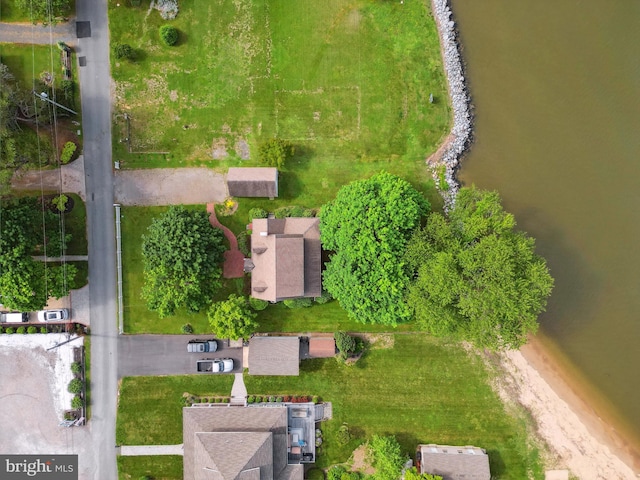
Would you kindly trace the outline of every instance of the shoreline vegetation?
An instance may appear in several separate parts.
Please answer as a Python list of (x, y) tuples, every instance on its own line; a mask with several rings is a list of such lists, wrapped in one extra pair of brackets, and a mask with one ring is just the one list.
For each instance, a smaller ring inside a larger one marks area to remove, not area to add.
[[(531, 338), (528, 344), (518, 350), (498, 354), (498, 366), (503, 374), (501, 384), (495, 387), (505, 402), (516, 402), (532, 414), (538, 438), (548, 445), (552, 455), (547, 468), (567, 469), (582, 479), (631, 479), (640, 474), (640, 452), (637, 447), (638, 441), (633, 434), (620, 431), (610, 419), (615, 416), (609, 411), (608, 418), (603, 418), (605, 409), (595, 409), (594, 392), (590, 392), (585, 382), (575, 381), (568, 373), (568, 368), (542, 339)], [(460, 159), (468, 147), (472, 137), (472, 117), (470, 111), (470, 100), (467, 90), (453, 14), (447, 0), (431, 0), (432, 9), (441, 41), (441, 50), (453, 114), (453, 125), (450, 133), (437, 151), (426, 160), (430, 167), (444, 167), (447, 189), (441, 189), (446, 211), (452, 207), (460, 186), (455, 176)], [(438, 169), (434, 168), (434, 178)]]

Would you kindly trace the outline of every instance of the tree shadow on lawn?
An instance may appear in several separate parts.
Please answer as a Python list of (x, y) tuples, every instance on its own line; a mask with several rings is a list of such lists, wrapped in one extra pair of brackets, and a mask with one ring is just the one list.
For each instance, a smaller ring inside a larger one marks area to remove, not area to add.
[(493, 478), (501, 478), (502, 475), (506, 473), (506, 469), (504, 461), (501, 456), (499, 450), (490, 449), (492, 450), (486, 450), (486, 452), (489, 457), (490, 471)]

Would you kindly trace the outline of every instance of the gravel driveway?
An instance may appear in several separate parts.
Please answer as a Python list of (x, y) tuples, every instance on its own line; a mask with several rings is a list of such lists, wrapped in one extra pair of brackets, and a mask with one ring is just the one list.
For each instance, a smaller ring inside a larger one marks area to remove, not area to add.
[(224, 175), (207, 168), (181, 168), (177, 169), (156, 169), (120, 170), (115, 172), (114, 200), (122, 205), (134, 205), (147, 206), (180, 204), (204, 204), (212, 202), (222, 202), (227, 196), (227, 189)]

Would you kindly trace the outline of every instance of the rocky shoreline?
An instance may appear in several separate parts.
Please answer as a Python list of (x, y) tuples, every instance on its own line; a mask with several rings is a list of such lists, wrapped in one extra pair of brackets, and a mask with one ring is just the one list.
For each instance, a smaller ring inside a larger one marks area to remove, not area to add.
[[(448, 90), (453, 111), (453, 125), (443, 151), (436, 160), (435, 166), (445, 166), (445, 178), (448, 186), (448, 190), (440, 190), (445, 202), (445, 210), (449, 210), (453, 206), (459, 188), (459, 184), (455, 177), (455, 172), (458, 166), (460, 158), (471, 141), (472, 133), (472, 117), (470, 109), (470, 99), (467, 93), (463, 66), (458, 46), (457, 34), (448, 0), (432, 0), (432, 10), (436, 23), (439, 32), (443, 62), (448, 84)], [(434, 175), (438, 176), (435, 168)], [(439, 183), (436, 177), (436, 186)]]

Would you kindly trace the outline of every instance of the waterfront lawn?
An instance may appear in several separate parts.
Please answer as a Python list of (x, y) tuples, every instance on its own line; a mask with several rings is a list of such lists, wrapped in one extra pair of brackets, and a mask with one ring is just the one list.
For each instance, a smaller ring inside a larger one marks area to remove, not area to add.
[[(486, 449), (490, 457), (492, 478), (544, 478), (538, 449), (533, 446), (527, 432), (528, 419), (524, 414), (508, 412), (490, 386), (492, 379), (481, 358), (455, 345), (431, 338), (423, 334), (399, 334), (391, 336), (395, 343), (393, 348), (373, 348), (353, 366), (340, 365), (333, 359), (303, 360), (299, 377), (265, 377), (244, 375), (249, 394), (288, 394), (317, 395), (333, 404), (333, 420), (321, 423), (325, 440), (317, 458), (317, 466), (324, 468), (332, 464), (347, 461), (354, 448), (375, 434), (396, 435), (406, 454), (412, 455), (418, 443), (435, 443), (457, 445), (477, 445)], [(117, 442), (124, 445), (141, 444), (176, 444), (182, 442), (180, 398), (183, 392), (202, 394), (228, 394), (232, 376), (187, 377), (138, 377), (123, 379), (118, 412)], [(343, 447), (337, 441), (337, 429), (346, 422), (355, 438)]]
[[(210, 329), (206, 312), (192, 313), (181, 308), (174, 317), (161, 318), (154, 312), (148, 310), (140, 294), (144, 282), (141, 248), (142, 238), (153, 218), (163, 213), (169, 207), (122, 207), (121, 212), (122, 256), (123, 268), (124, 331), (133, 334), (147, 333), (166, 334), (179, 334), (184, 323), (191, 323), (196, 334), (209, 333)], [(379, 332), (390, 330), (388, 326), (378, 325), (363, 325), (349, 318), (336, 300), (323, 305), (314, 303), (312, 307), (301, 309), (290, 309), (283, 304), (269, 305), (265, 310), (257, 312), (258, 332), (332, 332), (337, 330)], [(249, 275), (242, 279), (223, 279), (223, 286), (216, 294), (214, 301), (224, 300), (232, 293), (246, 296), (249, 292)], [(248, 208), (243, 208), (230, 217), (219, 217), (222, 223), (237, 231), (245, 228), (248, 218)], [(407, 331), (415, 329), (413, 323), (398, 326), (397, 331)], [(203, 206), (189, 206), (189, 208), (206, 208)], [(245, 199), (240, 199), (241, 206)]]
[[(124, 168), (204, 165), (225, 169), (231, 165), (254, 165), (257, 143), (277, 135), (293, 142), (300, 153), (287, 171), (296, 183), (313, 192), (325, 191), (330, 198), (343, 183), (386, 169), (408, 178), (426, 178), (424, 158), (435, 150), (448, 131), (450, 114), (437, 32), (426, 2), (379, 2), (338, 0), (318, 3), (261, 0), (240, 4), (194, 0), (181, 0), (179, 16), (171, 23), (181, 31), (178, 46), (166, 47), (159, 42), (158, 29), (164, 22), (156, 11), (148, 12), (148, 0), (137, 8), (109, 3), (111, 43), (129, 43), (138, 55), (134, 62), (112, 59), (112, 74), (116, 83), (116, 123), (114, 127), (114, 157)], [(241, 161), (235, 147), (247, 142), (252, 159)], [(229, 154), (228, 160), (212, 160), (212, 150), (223, 147)], [(150, 155), (128, 154), (125, 138), (130, 138), (133, 152), (169, 152)], [(130, 135), (123, 116), (125, 112), (130, 115)], [(427, 101), (431, 92), (437, 100), (433, 104)]]

